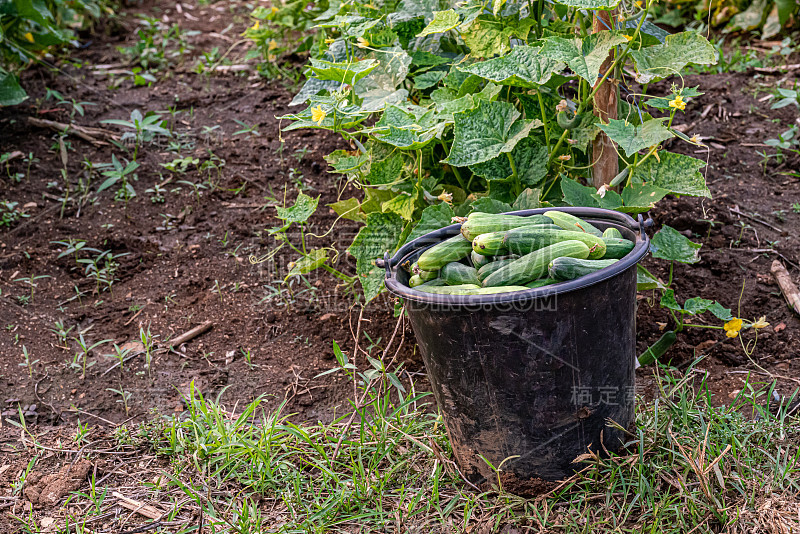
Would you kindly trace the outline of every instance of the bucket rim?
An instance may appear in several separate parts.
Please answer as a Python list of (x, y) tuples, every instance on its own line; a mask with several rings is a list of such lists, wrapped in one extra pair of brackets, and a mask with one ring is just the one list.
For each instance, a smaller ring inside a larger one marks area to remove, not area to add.
[(385, 268), (385, 286), (393, 295), (421, 304), (435, 304), (456, 307), (471, 307), (496, 304), (515, 304), (572, 292), (595, 285), (617, 276), (638, 264), (649, 251), (650, 241), (644, 229), (652, 225), (651, 218), (644, 221), (640, 213), (636, 221), (627, 214), (609, 209), (585, 207), (549, 207), (507, 212), (502, 213), (508, 215), (529, 216), (551, 211), (562, 211), (582, 218), (602, 220), (619, 224), (636, 233), (636, 243), (633, 250), (614, 264), (574, 280), (565, 281), (538, 288), (505, 293), (478, 295), (453, 295), (426, 293), (401, 283), (397, 278), (396, 271), (403, 263), (405, 258), (421, 249), (427, 249), (447, 238), (454, 236), (460, 232), (461, 223), (453, 224), (428, 233), (404, 245), (390, 258), (387, 252), (383, 258), (376, 260), (376, 266)]

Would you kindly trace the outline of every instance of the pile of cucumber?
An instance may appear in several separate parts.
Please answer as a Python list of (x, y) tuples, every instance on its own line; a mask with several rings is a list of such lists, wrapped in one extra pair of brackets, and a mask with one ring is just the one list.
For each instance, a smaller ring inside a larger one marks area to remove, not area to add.
[(417, 290), (429, 293), (457, 295), (477, 295), (521, 291), (581, 277), (611, 265), (632, 251), (635, 243), (627, 239), (615, 228), (608, 228), (603, 232), (589, 223), (568, 213), (555, 210), (527, 217), (503, 214), (471, 213), (462, 224), (461, 233), (426, 250), (411, 267), (412, 275), (408, 284)]

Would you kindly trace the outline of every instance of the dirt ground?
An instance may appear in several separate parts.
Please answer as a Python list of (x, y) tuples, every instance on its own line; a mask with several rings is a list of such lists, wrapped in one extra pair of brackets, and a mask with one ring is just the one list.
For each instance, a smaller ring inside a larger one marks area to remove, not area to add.
[[(37, 161), (13, 160), (0, 175), (0, 199), (18, 202), (28, 216), (10, 229), (0, 227), (0, 404), (3, 419), (17, 419), (21, 408), (28, 424), (58, 433), (80, 421), (105, 428), (145, 418), (153, 411), (171, 414), (185, 409), (180, 398), (192, 380), (205, 395), (223, 395), (226, 404), (245, 403), (263, 394), (272, 408), (288, 398), (288, 410), (304, 420), (326, 419), (344, 406), (350, 390), (331, 376), (314, 377), (335, 365), (332, 342), (351, 348), (359, 310), (353, 299), (329, 274), (315, 274), (305, 283), (281, 284), (293, 255), (282, 250), (271, 261), (253, 265), (248, 257), (263, 257), (277, 244), (266, 230), (279, 225), (274, 207), (295, 196), (298, 188), (321, 199), (310, 230), (324, 237), (310, 237), (311, 246), (347, 246), (358, 229), (355, 223), (338, 221), (334, 232), (326, 234), (336, 215), (323, 205), (354, 194), (337, 176), (327, 174), (323, 154), (344, 146), (340, 138), (311, 131), (280, 133), (277, 117), (290, 112), (291, 91), (252, 72), (198, 74), (192, 70), (197, 56), (212, 45), (227, 49), (247, 25), (246, 10), (223, 3), (178, 8), (146, 3), (91, 37), (58, 71), (36, 66), (23, 79), (31, 97), (25, 104), (0, 110), (0, 152), (32, 153)], [(754, 347), (752, 331), (744, 334), (749, 356), (738, 339), (726, 339), (718, 330), (688, 329), (666, 358), (682, 366), (705, 354), (697, 369), (704, 371), (719, 404), (725, 403), (741, 389), (748, 372), (761, 379), (778, 378), (778, 394), (789, 395), (800, 383), (800, 321), (791, 315), (769, 271), (772, 260), (781, 259), (797, 281), (800, 261), (800, 214), (791, 205), (800, 201), (799, 156), (762, 165), (763, 141), (786, 130), (797, 117), (796, 107), (772, 110), (763, 98), (781, 75), (732, 74), (687, 76), (686, 86), (699, 85), (705, 95), (691, 102), (682, 118), (709, 146), (708, 151), (681, 144), (676, 149), (709, 161), (708, 180), (714, 199), (667, 198), (651, 213), (657, 228), (666, 223), (703, 244), (700, 264), (675, 267), (678, 301), (695, 296), (717, 300), (749, 320), (764, 316), (771, 326), (761, 331)], [(70, 134), (62, 150), (54, 131), (29, 124), (30, 118), (70, 122), (70, 108), (45, 99), (46, 88), (57, 90), (68, 99), (94, 103), (72, 119), (79, 125), (123, 131), (99, 122), (108, 119), (128, 119), (132, 111), (163, 111), (174, 127), (174, 137), (144, 144), (138, 155), (136, 196), (127, 203), (114, 199), (115, 186), (94, 197), (64, 190), (63, 169), (73, 185), (86, 178), (86, 162), (105, 163), (131, 154), (110, 144), (96, 145)], [(118, 88), (109, 90), (109, 70), (124, 68), (118, 47), (134, 45), (139, 11), (201, 33), (185, 38), (194, 48), (149, 88), (124, 79)], [(210, 320), (214, 327), (176, 350), (156, 353), (149, 367), (141, 354), (114, 368), (113, 347), (138, 341), (141, 327), (163, 342)], [(98, 293), (96, 281), (85, 275), (87, 252), (60, 256), (70, 238), (119, 257), (114, 283)], [(365, 309), (362, 326), (377, 352), (395, 330), (394, 303), (386, 294)], [(641, 294), (637, 320), (640, 351), (656, 340), (669, 317), (648, 294)], [(408, 329), (400, 356), (409, 375), (424, 387), (424, 370)], [(88, 344), (111, 340), (89, 354), (86, 376), (75, 365), (79, 331)], [(162, 165), (188, 155), (217, 165), (204, 171), (191, 164), (185, 173), (171, 172)], [(666, 280), (668, 273), (665, 263), (648, 258), (643, 265)], [(19, 430), (0, 422), (0, 442), (16, 440)], [(649, 393), (651, 369), (638, 370), (640, 392)], [(353, 273), (356, 262), (342, 253), (337, 268)], [(54, 332), (59, 321), (69, 330), (66, 343)], [(163, 202), (146, 192), (163, 183)], [(244, 45), (231, 52), (235, 63), (245, 55)], [(195, 191), (207, 178), (218, 187)], [(236, 119), (258, 130), (248, 133)], [(120, 391), (128, 391), (127, 410)], [(33, 364), (25, 366), (23, 348)], [(216, 32), (232, 23), (226, 35)], [(183, 145), (170, 151), (170, 142)]]

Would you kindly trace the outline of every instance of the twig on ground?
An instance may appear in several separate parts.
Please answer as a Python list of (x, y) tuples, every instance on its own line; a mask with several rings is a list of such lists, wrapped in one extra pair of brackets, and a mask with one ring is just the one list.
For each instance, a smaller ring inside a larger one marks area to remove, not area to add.
[(796, 314), (800, 315), (800, 292), (786, 269), (778, 260), (774, 260), (771, 267), (771, 271), (777, 282), (790, 308)]
[(156, 521), (160, 520), (163, 514), (155, 508), (146, 504), (129, 498), (116, 491), (112, 492), (112, 496), (117, 498), (119, 500), (118, 504), (123, 507)]
[(167, 342), (167, 345), (173, 347), (177, 347), (184, 343), (189, 341), (201, 335), (209, 330), (213, 327), (213, 322), (207, 321), (203, 323)]
[(68, 124), (56, 121), (32, 117), (28, 117), (28, 121), (31, 125), (44, 128), (48, 128), (61, 133), (73, 134), (89, 142), (94, 145), (108, 145), (107, 141), (118, 140), (118, 136), (114, 132), (100, 128), (86, 127), (74, 124)]
[(143, 305), (142, 306), (125, 324), (124, 322), (124, 326), (127, 326), (137, 318), (144, 310), (150, 302), (149, 301)]
[(789, 71), (796, 70), (800, 69), (800, 63), (795, 64), (787, 64), (782, 66), (772, 67), (755, 67), (753, 70), (756, 72), (769, 74), (774, 73), (780, 73), (784, 71)]
[(734, 214), (747, 218), (757, 223), (761, 224), (778, 232), (784, 234), (786, 231), (763, 220), (743, 212), (739, 210), (738, 206), (734, 206), (733, 208), (729, 208), (729, 211)]

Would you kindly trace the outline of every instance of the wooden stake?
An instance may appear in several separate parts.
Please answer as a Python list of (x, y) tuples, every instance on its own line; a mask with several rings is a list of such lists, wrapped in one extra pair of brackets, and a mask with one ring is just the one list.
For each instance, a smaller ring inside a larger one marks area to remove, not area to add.
[[(618, 156), (613, 143), (602, 130), (592, 142), (592, 180), (594, 188), (599, 188), (603, 185), (610, 183), (619, 172)], [(594, 114), (606, 123), (611, 119), (618, 119), (618, 83), (612, 73), (598, 90), (595, 95), (593, 104)], [(611, 21), (617, 10), (596, 10), (593, 20), (593, 34), (613, 27)], [(607, 72), (614, 60), (614, 55), (612, 50), (599, 69), (601, 74)]]
[(771, 271), (777, 282), (790, 308), (796, 314), (800, 315), (800, 291), (792, 280), (790, 275), (786, 269), (778, 260), (774, 260), (771, 267)]

